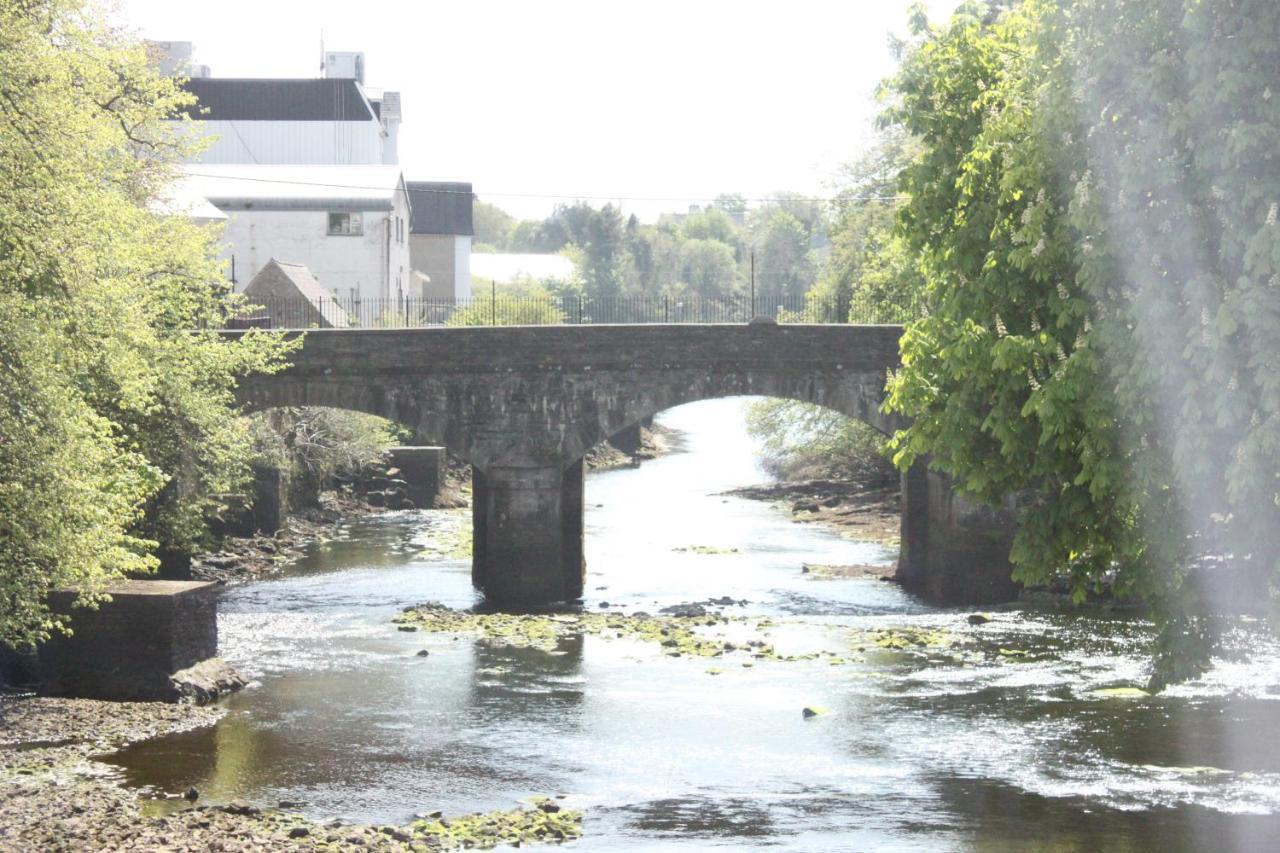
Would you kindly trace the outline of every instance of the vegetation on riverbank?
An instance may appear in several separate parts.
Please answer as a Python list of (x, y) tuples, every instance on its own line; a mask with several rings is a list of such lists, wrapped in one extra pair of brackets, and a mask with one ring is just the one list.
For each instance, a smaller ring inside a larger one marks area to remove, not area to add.
[(212, 333), (232, 311), (211, 234), (180, 215), (161, 215), (181, 145), (162, 121), (192, 98), (150, 66), (141, 45), (128, 42), (103, 22), (97, 10), (75, 0), (7, 4), (0, 12), (4, 59), (0, 66), (0, 340), (0, 605), (0, 641), (23, 647), (59, 629), (63, 621), (45, 607), (48, 590), (71, 585), (91, 594), (128, 573), (146, 571), (157, 565), (156, 552), (190, 554), (205, 536), (204, 513), (211, 495), (236, 490), (248, 475), (249, 436), (232, 412), (234, 383), (244, 373), (276, 369), (289, 347), (269, 334), (250, 334), (232, 345)]
[(1154, 686), (1192, 675), (1206, 667), (1215, 646), (1216, 614), (1240, 607), (1274, 608), (1280, 581), (1280, 411), (1275, 354), (1280, 351), (1280, 227), (1280, 170), (1271, 164), (1273, 141), (1280, 133), (1280, 9), (1272, 2), (1217, 3), (1180, 0), (1036, 0), (1007, 8), (966, 2), (947, 25), (933, 28), (919, 15), (899, 73), (884, 87), (890, 106), (885, 118), (919, 139), (920, 153), (898, 178), (906, 200), (896, 230), (920, 268), (927, 315), (909, 324), (902, 346), (904, 366), (889, 382), (890, 408), (913, 420), (891, 445), (900, 466), (924, 455), (982, 500), (1023, 491), (1029, 498), (1012, 554), (1019, 580), (1037, 584), (1066, 569), (1079, 599), (1106, 583), (1115, 593), (1148, 599), (1161, 626)]

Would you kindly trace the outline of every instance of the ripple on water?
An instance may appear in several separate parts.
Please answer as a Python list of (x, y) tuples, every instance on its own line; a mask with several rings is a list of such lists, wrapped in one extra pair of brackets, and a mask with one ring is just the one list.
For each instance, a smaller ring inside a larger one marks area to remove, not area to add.
[[(403, 607), (433, 600), (461, 609), (474, 603), (467, 562), (423, 557), (433, 516), (417, 513), (352, 522), (330, 546), (316, 549), (285, 579), (226, 590), (220, 626), (224, 656), (260, 680), (260, 686), (230, 700), (233, 712), (213, 729), (140, 745), (119, 758), (132, 781), (177, 791), (194, 784), (208, 799), (303, 800), (308, 814), (391, 822), (440, 807), (451, 813), (506, 808), (525, 795), (566, 793), (573, 808), (585, 807), (588, 849), (699, 850), (714, 845), (803, 850), (1019, 850), (1029, 837), (1052, 849), (1258, 849), (1254, 839), (1280, 836), (1280, 655), (1275, 642), (1246, 631), (1233, 640), (1242, 657), (1220, 661), (1206, 677), (1155, 698), (1110, 699), (1087, 696), (1095, 688), (1145, 683), (1151, 627), (1142, 620), (1096, 612), (1074, 616), (1028, 608), (998, 609), (989, 624), (969, 625), (969, 612), (928, 608), (890, 584), (863, 579), (814, 582), (799, 571), (803, 563), (874, 563), (874, 551), (808, 525), (796, 525), (767, 505), (712, 494), (760, 478), (739, 456), (742, 430), (732, 424), (733, 402), (677, 412), (671, 421), (691, 430), (689, 452), (588, 479), (588, 609), (630, 612), (724, 596), (750, 602), (731, 613), (772, 618), (769, 641), (782, 653), (839, 652), (845, 661), (756, 661), (747, 669), (732, 654), (716, 661), (671, 659), (645, 644), (587, 636), (548, 651), (499, 647), (474, 639), (397, 632), (389, 620)], [(868, 638), (876, 631), (912, 631), (946, 640), (888, 650)], [(673, 550), (698, 544), (738, 546), (738, 553), (700, 554)], [(823, 705), (832, 712), (806, 721), (800, 708)]]

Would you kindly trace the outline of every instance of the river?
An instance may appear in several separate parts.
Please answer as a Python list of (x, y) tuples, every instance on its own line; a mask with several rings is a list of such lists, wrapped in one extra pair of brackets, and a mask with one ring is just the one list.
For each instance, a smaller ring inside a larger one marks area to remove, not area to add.
[[(400, 823), (438, 808), (449, 814), (510, 808), (531, 795), (564, 794), (566, 805), (586, 811), (581, 849), (609, 851), (765, 847), (776, 850), (1280, 850), (1280, 648), (1254, 624), (1236, 626), (1232, 654), (1204, 678), (1151, 698), (1104, 698), (1089, 691), (1144, 682), (1152, 628), (1140, 619), (1103, 610), (1074, 614), (1028, 606), (996, 609), (988, 624), (969, 625), (970, 611), (935, 609), (876, 579), (819, 580), (801, 573), (801, 565), (890, 562), (892, 551), (794, 522), (770, 505), (719, 494), (764, 479), (742, 425), (742, 400), (717, 400), (673, 409), (658, 420), (684, 433), (683, 451), (627, 469), (587, 476), (587, 609), (631, 612), (727, 595), (738, 601), (725, 614), (774, 617), (771, 640), (781, 650), (846, 649), (850, 660), (762, 661), (748, 668), (727, 656), (712, 675), (706, 659), (672, 658), (639, 642), (589, 636), (562, 642), (555, 652), (494, 646), (476, 639), (397, 631), (389, 621), (402, 608), (433, 599), (460, 608), (475, 603), (467, 560), (430, 557), (422, 551), (448, 520), (439, 512), (395, 513), (349, 523), (277, 578), (224, 590), (219, 623), (222, 655), (255, 681), (226, 703), (231, 713), (213, 728), (146, 742), (110, 758), (143, 791), (199, 788), (206, 803), (241, 798), (267, 806), (286, 800), (311, 817)], [(891, 649), (865, 643), (866, 632), (888, 628), (942, 632), (938, 647)], [(738, 551), (712, 554), (675, 550), (695, 545)], [(824, 705), (831, 713), (806, 720), (800, 710)]]

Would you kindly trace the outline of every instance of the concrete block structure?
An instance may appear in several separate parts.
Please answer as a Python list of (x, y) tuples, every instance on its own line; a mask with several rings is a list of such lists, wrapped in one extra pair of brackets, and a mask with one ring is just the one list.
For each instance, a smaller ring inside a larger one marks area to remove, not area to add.
[(400, 478), (408, 484), (408, 497), (418, 508), (428, 508), (432, 506), (445, 481), (447, 453), (445, 447), (421, 446), (403, 446), (390, 448), (388, 452), (392, 465), (400, 470)]
[(410, 211), (407, 191), (398, 166), (196, 165), (184, 166), (187, 190), (206, 199), (228, 216), (222, 235), (223, 257), (236, 290), (241, 291), (272, 260), (305, 264), (324, 291), (344, 299), (382, 302), (389, 311), (397, 299), (405, 297), (411, 274), (409, 245)]
[(38, 649), (38, 665), (41, 693), (126, 701), (178, 700), (179, 689), (169, 677), (217, 656), (216, 586), (212, 583), (176, 581), (129, 581), (109, 589), (112, 600), (92, 609), (71, 606), (76, 594), (67, 590), (51, 595), (50, 607), (71, 617), (72, 636), (55, 636)]

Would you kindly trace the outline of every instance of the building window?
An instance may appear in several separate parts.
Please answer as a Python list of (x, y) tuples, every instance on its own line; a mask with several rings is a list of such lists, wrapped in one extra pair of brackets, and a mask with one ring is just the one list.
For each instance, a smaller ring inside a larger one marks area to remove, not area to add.
[(361, 235), (363, 231), (362, 213), (338, 213), (330, 212), (328, 216), (328, 235)]

